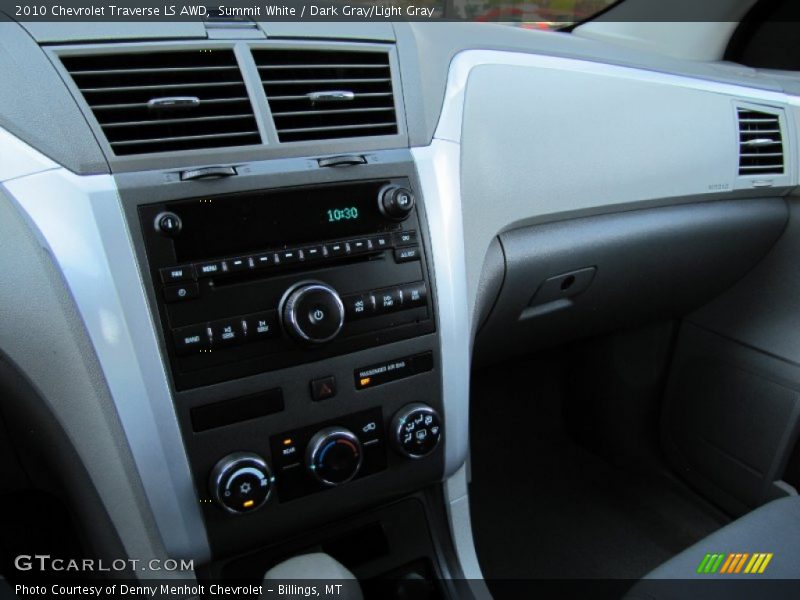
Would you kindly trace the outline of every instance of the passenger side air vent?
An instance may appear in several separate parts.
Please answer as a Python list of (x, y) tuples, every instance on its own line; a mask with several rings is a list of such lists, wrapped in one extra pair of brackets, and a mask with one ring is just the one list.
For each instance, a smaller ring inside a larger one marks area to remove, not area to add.
[(254, 50), (253, 55), (259, 70), (280, 141), (290, 142), (397, 134), (398, 130), (388, 52), (382, 51), (367, 52), (282, 49)]
[(228, 49), (84, 56), (62, 56), (61, 60), (77, 85), (101, 126), (115, 155), (124, 155), (260, 144), (261, 140), (250, 101), (233, 51)]
[(780, 125), (780, 118), (778, 114), (767, 113), (739, 107), (737, 110), (739, 127), (739, 175), (782, 175), (784, 171), (784, 159), (782, 135)]

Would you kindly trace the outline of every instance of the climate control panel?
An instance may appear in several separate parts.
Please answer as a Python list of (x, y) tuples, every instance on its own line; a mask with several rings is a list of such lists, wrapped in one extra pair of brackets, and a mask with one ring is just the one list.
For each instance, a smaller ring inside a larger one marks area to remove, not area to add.
[(430, 406), (420, 403), (414, 403), (403, 408), (393, 418), (391, 428), (391, 440), (394, 447), (400, 454), (412, 459), (418, 459), (426, 457), (435, 451), (442, 437), (441, 422), (438, 413)]
[(271, 495), (274, 479), (266, 462), (259, 456), (252, 453), (241, 452), (229, 455), (221, 459), (215, 466), (210, 475), (209, 485), (211, 494), (218, 505), (226, 511), (233, 514), (241, 514), (258, 510), (267, 502)]
[(377, 407), (338, 419), (334, 422), (317, 424), (272, 436), (269, 442), (275, 474), (258, 454), (244, 452), (234, 453), (221, 459), (211, 472), (209, 483), (212, 496), (219, 507), (231, 514), (242, 514), (257, 510), (267, 502), (275, 488), (279, 502), (286, 502), (317, 492), (321, 492), (385, 470), (388, 464), (387, 450), (390, 446), (398, 458), (419, 460), (435, 454), (442, 437), (442, 426), (438, 413), (431, 407), (423, 403), (410, 403), (392, 416), (389, 430), (384, 427), (382, 410)]
[(347, 429), (336, 427), (328, 427), (316, 433), (307, 446), (306, 457), (306, 466), (311, 474), (321, 483), (328, 486), (337, 486), (352, 480), (358, 473), (363, 460), (363, 450), (359, 438)]

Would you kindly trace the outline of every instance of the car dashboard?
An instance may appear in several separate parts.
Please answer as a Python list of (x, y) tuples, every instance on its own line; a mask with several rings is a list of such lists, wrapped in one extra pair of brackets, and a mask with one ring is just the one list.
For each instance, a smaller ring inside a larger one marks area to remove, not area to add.
[[(84, 522), (99, 510), (115, 535), (97, 544), (127, 555), (193, 559), (198, 577), (212, 579), (254, 572), (291, 550), (347, 540), (352, 547), (386, 546), (383, 561), (364, 568), (371, 577), (425, 557), (437, 575), (480, 577), (469, 533), (468, 476), (470, 367), (612, 327), (674, 313), (701, 305), (739, 279), (781, 232), (787, 217), (783, 199), (798, 184), (798, 100), (777, 76), (731, 63), (694, 62), (637, 52), (566, 33), (538, 33), (493, 25), (404, 23), (338, 24), (327, 33), (290, 23), (258, 23), (238, 29), (203, 23), (160, 24), (156, 27), (0, 22), (0, 70), (6, 73), (0, 118), (3, 289), (0, 351), (6, 364), (28, 381), (67, 451), (54, 452), (67, 495)], [(668, 258), (664, 250), (678, 240), (686, 254)], [(663, 226), (664, 214), (685, 227)], [(566, 221), (583, 229), (559, 230)]]

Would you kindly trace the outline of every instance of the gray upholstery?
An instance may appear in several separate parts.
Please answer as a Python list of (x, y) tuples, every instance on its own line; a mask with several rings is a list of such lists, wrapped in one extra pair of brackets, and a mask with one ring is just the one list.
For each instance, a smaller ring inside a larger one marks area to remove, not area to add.
[[(774, 501), (757, 509), (710, 535), (652, 571), (630, 591), (626, 598), (630, 600), (686, 598), (796, 598), (800, 597), (800, 497), (795, 496)], [(728, 554), (731, 553), (773, 553), (772, 557), (763, 574), (746, 574), (744, 567), (738, 574), (717, 573), (712, 574), (696, 573), (706, 554)]]
[[(329, 555), (322, 553), (312, 553), (294, 557), (280, 563), (269, 570), (265, 573), (262, 594), (262, 598), (274, 598), (276, 585), (316, 586), (320, 596), (325, 596), (325, 585), (342, 585), (334, 595), (339, 600), (363, 600), (363, 596), (360, 586), (353, 573)], [(292, 591), (279, 595), (292, 595)]]

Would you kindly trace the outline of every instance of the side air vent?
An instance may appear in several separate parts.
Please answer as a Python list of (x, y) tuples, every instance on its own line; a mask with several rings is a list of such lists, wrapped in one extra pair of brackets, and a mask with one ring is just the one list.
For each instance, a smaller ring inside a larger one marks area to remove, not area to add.
[(280, 141), (290, 142), (397, 134), (398, 130), (388, 52), (383, 51), (369, 52), (280, 49), (254, 50), (253, 55), (259, 70)]
[(60, 57), (63, 63), (91, 108), (115, 154), (124, 155), (260, 144), (261, 140), (248, 95), (233, 50), (208, 50)]
[(738, 108), (739, 138), (739, 175), (780, 175), (784, 173), (784, 162), (783, 143), (779, 115), (742, 108)]

